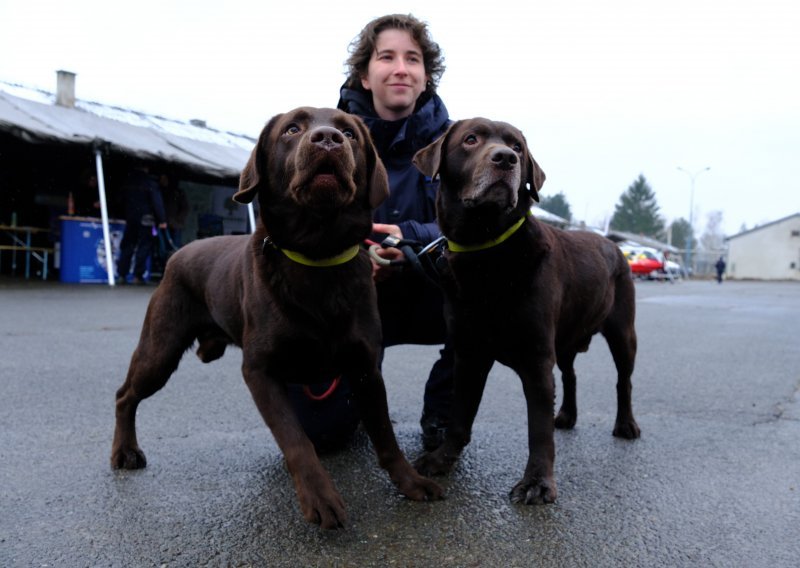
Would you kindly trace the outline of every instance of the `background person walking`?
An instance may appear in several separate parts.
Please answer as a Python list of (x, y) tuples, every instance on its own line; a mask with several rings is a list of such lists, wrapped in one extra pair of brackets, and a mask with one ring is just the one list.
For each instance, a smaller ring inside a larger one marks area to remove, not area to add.
[(723, 280), (723, 275), (725, 271), (726, 265), (725, 261), (723, 256), (721, 256), (716, 263), (715, 266), (717, 274), (717, 281), (720, 285)]

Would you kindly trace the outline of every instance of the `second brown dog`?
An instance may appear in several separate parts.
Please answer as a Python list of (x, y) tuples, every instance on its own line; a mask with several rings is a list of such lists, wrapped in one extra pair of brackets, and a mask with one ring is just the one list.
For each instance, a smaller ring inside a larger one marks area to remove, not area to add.
[[(523, 476), (511, 491), (511, 500), (528, 504), (554, 502), (558, 493), (554, 476), (554, 427), (572, 428), (577, 416), (574, 363), (577, 353), (587, 350), (593, 334), (600, 332), (606, 339), (617, 368), (617, 411), (614, 436), (631, 439), (641, 435), (631, 409), (631, 382), (637, 343), (634, 326), (635, 291), (627, 262), (615, 243), (587, 231), (564, 231), (540, 223), (530, 215), (530, 209), (546, 176), (532, 157), (521, 132), (509, 124), (478, 118), (456, 122), (439, 140), (417, 153), (414, 162), (425, 175), (442, 178), (437, 201), (438, 222), (448, 242), (444, 280), (448, 309), (448, 325), (453, 338), (455, 353), (455, 396), (452, 420), (442, 447), (421, 457), (415, 465), (422, 474), (445, 474), (468, 442), (489, 371), (496, 360), (508, 366), (520, 375), (527, 404), (529, 456)], [(564, 401), (555, 421), (553, 368), (556, 362), (563, 373)]]

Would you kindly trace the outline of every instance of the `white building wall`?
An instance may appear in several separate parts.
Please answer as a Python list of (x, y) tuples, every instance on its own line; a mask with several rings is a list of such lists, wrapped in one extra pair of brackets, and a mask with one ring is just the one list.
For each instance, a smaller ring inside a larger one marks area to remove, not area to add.
[(800, 213), (782, 220), (734, 237), (728, 241), (729, 248), (726, 273), (729, 278), (739, 279), (792, 280), (800, 280)]

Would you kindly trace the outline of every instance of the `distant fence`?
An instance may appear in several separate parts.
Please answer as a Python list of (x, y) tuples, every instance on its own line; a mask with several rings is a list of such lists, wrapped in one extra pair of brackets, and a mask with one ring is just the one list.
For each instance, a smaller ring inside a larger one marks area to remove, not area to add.
[(691, 270), (691, 274), (696, 278), (708, 278), (716, 276), (716, 263), (722, 255), (727, 263), (727, 251), (723, 249), (717, 250), (692, 250), (691, 267), (686, 264), (686, 251), (682, 250), (677, 254), (682, 260), (684, 265)]

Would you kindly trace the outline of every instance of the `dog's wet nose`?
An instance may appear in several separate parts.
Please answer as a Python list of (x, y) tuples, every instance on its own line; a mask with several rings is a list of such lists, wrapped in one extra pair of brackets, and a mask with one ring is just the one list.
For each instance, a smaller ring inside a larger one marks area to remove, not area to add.
[(338, 130), (332, 127), (318, 127), (312, 131), (310, 139), (312, 143), (325, 149), (330, 150), (340, 146), (344, 143), (344, 135)]
[(518, 163), (518, 157), (516, 153), (509, 148), (497, 148), (491, 152), (491, 160), (494, 165), (504, 170), (509, 170)]

